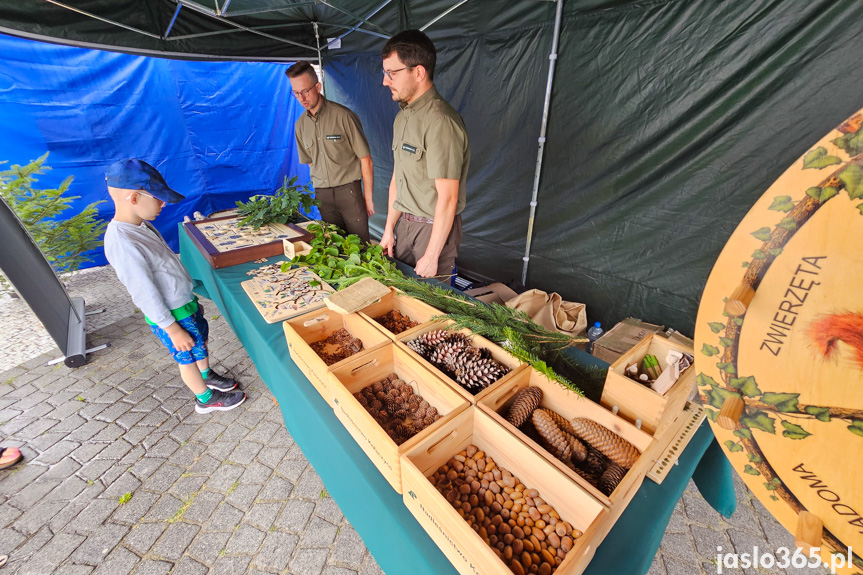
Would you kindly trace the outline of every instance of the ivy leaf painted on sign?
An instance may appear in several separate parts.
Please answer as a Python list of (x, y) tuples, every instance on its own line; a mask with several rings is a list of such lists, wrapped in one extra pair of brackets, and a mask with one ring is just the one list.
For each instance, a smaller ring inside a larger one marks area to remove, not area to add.
[(735, 393), (724, 389), (720, 387), (714, 387), (712, 386), (703, 391), (706, 398), (706, 404), (720, 410), (727, 397), (740, 397)]
[(796, 424), (785, 421), (781, 422), (785, 430), (782, 435), (787, 438), (798, 440), (804, 439), (812, 434), (808, 432), (800, 426)]
[(848, 428), (851, 432), (859, 436), (863, 437), (863, 421), (859, 420), (855, 420)]
[(736, 378), (729, 379), (729, 385), (734, 388), (739, 390), (746, 397), (756, 397), (762, 394), (754, 377), (749, 375), (748, 377)]
[(757, 463), (764, 462), (762, 458), (756, 454), (750, 453), (748, 453), (747, 456), (750, 462), (753, 463)]
[(772, 257), (777, 257), (782, 254), (783, 249), (781, 248), (774, 248), (769, 250), (768, 251), (769, 255), (774, 256)]
[(750, 267), (750, 262), (746, 261), (742, 262), (742, 268), (746, 268)]
[(863, 168), (857, 165), (851, 164), (840, 171), (837, 176), (843, 184), (851, 199), (856, 199), (863, 198)]
[(819, 201), (819, 203), (823, 203), (838, 194), (838, 190), (834, 187), (827, 187), (823, 188), (817, 187), (812, 187), (807, 190), (806, 193), (809, 196)]
[(763, 227), (756, 231), (750, 234), (757, 239), (765, 242), (770, 240), (770, 234), (771, 230), (767, 227)]
[(732, 318), (732, 320), (736, 325), (741, 326), (742, 326), (743, 322), (743, 318), (741, 317), (734, 317), (736, 318)]
[(776, 211), (789, 212), (794, 208), (794, 203), (790, 196), (785, 195), (774, 198), (771, 204), (768, 209)]
[(733, 339), (724, 337), (720, 337), (719, 340), (720, 344), (724, 347), (730, 347), (733, 345), (734, 341)]
[(728, 440), (724, 442), (724, 445), (728, 448), (729, 452), (738, 452), (743, 450), (743, 447), (732, 440)]
[(797, 227), (797, 223), (794, 219), (790, 217), (785, 217), (776, 225), (780, 228), (789, 231), (795, 231)]
[(719, 350), (717, 347), (704, 343), (701, 352), (702, 353), (707, 356), (713, 356), (719, 354)]
[(762, 260), (766, 259), (766, 255), (764, 251), (760, 249), (758, 249), (753, 252), (752, 257), (753, 259)]
[(756, 475), (756, 476), (760, 475), (760, 472), (752, 466), (748, 464), (744, 467), (744, 472), (751, 475)]
[(822, 169), (829, 166), (841, 163), (841, 159), (835, 156), (827, 155), (827, 150), (823, 147), (818, 147), (805, 155), (803, 161), (803, 169)]
[(718, 414), (718, 410), (710, 409), (709, 408), (705, 410), (707, 416), (712, 422), (716, 423)]
[(863, 133), (859, 131), (852, 133), (846, 134), (838, 138), (833, 140), (833, 142), (837, 147), (846, 151), (852, 157), (857, 155), (863, 152)]
[(819, 421), (828, 422), (832, 419), (829, 412), (829, 408), (823, 407), (811, 406), (807, 406), (804, 410), (805, 413), (815, 416)]
[(723, 323), (719, 322), (709, 322), (708, 325), (710, 329), (713, 333), (719, 333), (725, 326)]
[(737, 373), (735, 364), (730, 362), (725, 363), (721, 362), (716, 364), (717, 368), (731, 375), (736, 375)]
[(775, 420), (766, 413), (762, 411), (754, 411), (753, 413), (743, 415), (740, 419), (740, 424), (751, 429), (757, 429), (771, 434), (775, 434)]
[(711, 386), (712, 387), (718, 387), (718, 383), (711, 377), (702, 373), (699, 373), (696, 378), (696, 385), (699, 387)]
[(863, 215), (863, 203), (861, 203), (856, 206), (859, 212)]
[(736, 436), (747, 439), (753, 439), (753, 436), (751, 430), (747, 428), (739, 428), (732, 433)]
[(767, 404), (772, 405), (780, 412), (785, 413), (794, 413), (799, 411), (798, 404), (799, 394), (789, 393), (782, 393), (766, 392), (761, 396), (761, 401)]
[(780, 499), (776, 496), (771, 494), (770, 499), (774, 501), (778, 501)]

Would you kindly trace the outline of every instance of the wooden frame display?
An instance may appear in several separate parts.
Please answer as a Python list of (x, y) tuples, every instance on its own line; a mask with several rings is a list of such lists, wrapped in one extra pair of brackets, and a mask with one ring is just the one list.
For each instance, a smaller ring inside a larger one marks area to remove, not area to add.
[[(308, 268), (296, 268), (281, 272), (277, 264), (254, 270), (258, 272), (270, 268), (270, 273), (256, 273), (252, 279), (241, 282), (241, 286), (267, 323), (275, 323), (324, 307), (326, 298), (336, 291)], [(318, 286), (312, 286), (312, 282), (318, 282)]]
[(190, 238), (213, 269), (218, 269), (252, 261), (261, 258), (282, 255), (284, 251), (283, 240), (287, 239), (293, 242), (306, 241), (312, 239), (312, 233), (294, 224), (270, 224), (257, 230), (238, 226), (239, 215), (221, 217), (183, 223), (184, 227)]

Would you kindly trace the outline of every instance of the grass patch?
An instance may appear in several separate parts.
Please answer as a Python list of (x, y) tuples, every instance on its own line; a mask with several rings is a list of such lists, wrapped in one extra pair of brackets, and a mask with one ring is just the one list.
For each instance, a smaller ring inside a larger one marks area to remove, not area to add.
[(182, 518), (185, 513), (189, 508), (196, 497), (197, 493), (196, 493), (189, 496), (171, 518), (169, 518), (167, 522), (170, 524), (174, 523)]
[(238, 486), (238, 481), (235, 481), (230, 487), (227, 491), (227, 494), (231, 494)]
[(76, 399), (81, 402), (83, 402), (86, 400), (80, 395), (78, 395)]
[(130, 501), (133, 495), (131, 492), (128, 492), (123, 495), (119, 497), (118, 501), (121, 506), (129, 501)]
[(320, 493), (320, 498), (323, 499), (324, 499), (330, 496), (326, 488), (324, 488)]

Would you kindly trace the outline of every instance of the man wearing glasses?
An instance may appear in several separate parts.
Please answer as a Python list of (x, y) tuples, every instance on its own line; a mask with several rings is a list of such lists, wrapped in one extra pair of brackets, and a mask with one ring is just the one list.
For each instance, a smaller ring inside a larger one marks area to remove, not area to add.
[[(399, 103), (401, 109), (395, 118), (393, 139), (394, 169), (389, 188), (387, 221), (381, 243), (385, 253), (414, 266), (420, 277), (451, 276), (462, 235), (461, 213), (466, 205), (465, 187), (470, 158), (469, 142), (464, 123), (458, 112), (439, 95), (433, 83), (436, 55), (435, 47), (428, 37), (420, 30), (406, 30), (392, 37), (382, 49), (384, 85), (390, 89), (393, 100)], [(397, 241), (395, 237), (396, 223), (398, 227)]]
[(313, 67), (307, 61), (299, 61), (286, 70), (292, 87), (293, 94), (306, 110), (296, 122), (295, 135), (300, 163), (309, 164), (312, 183), (315, 189), (315, 197), (321, 201), (320, 210), (322, 219), (360, 237), (365, 242), (369, 242), (368, 217), (375, 213), (372, 199), (373, 185), (373, 165), (368, 143), (358, 116), (345, 106), (327, 100), (320, 92), (321, 85)]

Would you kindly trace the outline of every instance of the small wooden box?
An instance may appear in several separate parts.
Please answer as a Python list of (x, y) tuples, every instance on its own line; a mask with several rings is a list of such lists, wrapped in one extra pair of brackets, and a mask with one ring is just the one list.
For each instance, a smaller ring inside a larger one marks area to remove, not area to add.
[[(248, 233), (256, 233), (238, 227), (239, 216), (230, 215), (223, 217), (187, 222), (183, 224), (188, 235), (206, 260), (214, 269), (218, 269), (252, 261), (262, 258), (281, 255), (284, 250), (283, 239), (288, 239), (293, 242), (306, 241), (312, 239), (312, 234), (294, 224), (272, 224), (279, 229), (272, 233), (272, 241), (265, 243), (257, 243), (257, 239), (248, 240), (244, 239), (234, 240), (224, 234), (229, 230), (234, 230), (233, 235), (240, 239)], [(242, 247), (232, 248), (229, 240)], [(219, 243), (214, 234), (218, 235), (224, 243)]]
[(367, 321), (356, 314), (342, 315), (326, 309), (321, 309), (284, 321), (283, 326), (290, 354), (293, 360), (328, 404), (333, 406), (333, 399), (330, 381), (327, 373), (351, 359), (353, 355), (328, 367), (309, 344), (323, 340), (338, 329), (344, 328), (354, 337), (362, 341), (364, 351), (389, 341), (380, 331), (369, 325)]
[(518, 372), (524, 369), (528, 366), (508, 353), (499, 346), (483, 337), (475, 334), (466, 329), (458, 330), (462, 333), (471, 337), (471, 346), (482, 348), (487, 348), (492, 353), (492, 357), (510, 370), (507, 374), (475, 395), (463, 387), (425, 359), (406, 346), (405, 342), (429, 331), (440, 329), (446, 329), (453, 322), (446, 320), (430, 322), (417, 327), (409, 333), (407, 332), (395, 336), (400, 345), (403, 345), (408, 352), (436, 375), (445, 381), (473, 405), (488, 392), (514, 376)]
[[(335, 414), (358, 444), (395, 490), (400, 494), (402, 489), (400, 465), (400, 456), (422, 439), (442, 427), (456, 415), (468, 407), (469, 403), (400, 347), (392, 343), (349, 357), (329, 373)], [(410, 384), (414, 391), (435, 408), (441, 416), (439, 420), (419, 432), (403, 444), (398, 445), (362, 406), (353, 395), (369, 385), (382, 380), (391, 373), (395, 373), (404, 381)]]
[(609, 367), (601, 398), (602, 405), (612, 410), (615, 405), (619, 407), (619, 415), (633, 422), (640, 419), (644, 430), (658, 438), (665, 432), (678, 417), (694, 388), (696, 373), (694, 365), (685, 370), (664, 396), (624, 375), (625, 366), (642, 361), (645, 355), (652, 354), (662, 363), (668, 351), (673, 349), (693, 355), (692, 348), (672, 341), (656, 333), (647, 336), (634, 347), (619, 358)]
[[(529, 368), (519, 372), (512, 378), (477, 401), (477, 407), (535, 451), (539, 453), (564, 475), (577, 484), (608, 508), (619, 506), (625, 507), (642, 483), (646, 474), (654, 464), (648, 451), (653, 441), (652, 437), (604, 408), (585, 398), (581, 398), (533, 369)], [(514, 398), (520, 390), (529, 386), (541, 388), (543, 395), (540, 406), (551, 409), (568, 419), (582, 417), (595, 421), (628, 441), (643, 454), (626, 474), (615, 490), (608, 497), (531, 439), (504, 419)]]
[[(390, 293), (377, 302), (361, 310), (359, 314), (365, 318), (389, 337), (393, 339), (397, 337), (406, 337), (422, 328), (434, 316), (445, 313), (415, 298), (409, 296), (390, 287)], [(394, 310), (396, 310), (419, 324), (415, 327), (395, 335), (374, 319)]]
[(499, 467), (507, 469), (527, 487), (538, 490), (542, 498), (555, 509), (562, 519), (583, 532), (555, 572), (559, 575), (576, 575), (581, 573), (592, 558), (598, 545), (610, 527), (606, 525), (609, 512), (602, 504), (563, 475), (554, 466), (474, 406), (455, 416), (447, 425), (419, 441), (402, 456), (402, 476), (404, 501), (406, 506), (459, 572), (464, 575), (490, 574), (501, 575), (512, 573), (509, 568), (454, 509), (427, 478), (458, 452), (473, 444), (492, 457)]

